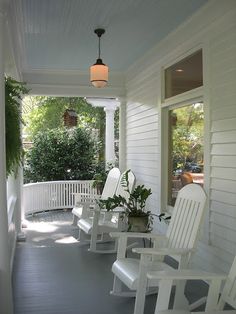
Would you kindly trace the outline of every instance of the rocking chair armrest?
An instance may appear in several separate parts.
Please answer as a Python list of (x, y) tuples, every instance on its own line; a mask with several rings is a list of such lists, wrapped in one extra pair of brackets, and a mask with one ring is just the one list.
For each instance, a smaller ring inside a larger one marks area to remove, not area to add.
[[(77, 204), (86, 205), (88, 206), (93, 205), (95, 204), (95, 200), (100, 198), (101, 196), (97, 194), (92, 194), (92, 195), (88, 193), (73, 193), (71, 194), (75, 196), (75, 199)], [(87, 197), (85, 198), (83, 200), (83, 197)]]
[(169, 280), (225, 280), (227, 277), (227, 275), (222, 273), (221, 274), (217, 273), (212, 273), (204, 271), (199, 270), (187, 269), (178, 269), (178, 270), (158, 271), (149, 271), (147, 275), (148, 279), (153, 280), (157, 279), (158, 280), (164, 279)]
[(113, 213), (120, 214), (124, 213), (124, 209), (120, 207), (118, 207), (111, 210), (107, 210), (106, 208), (98, 209), (97, 210), (101, 211), (99, 212), (109, 213)]
[(110, 212), (114, 211), (112, 212), (119, 213), (124, 213), (125, 211), (124, 207), (117, 207), (115, 208)]
[(111, 237), (116, 238), (126, 237), (127, 238), (138, 238), (155, 239), (162, 239), (166, 240), (166, 236), (158, 234), (147, 233), (143, 233), (127, 232), (111, 232), (110, 235)]
[(186, 255), (190, 253), (195, 252), (195, 249), (191, 249), (173, 248), (156, 248), (158, 249), (152, 248), (134, 248), (131, 250), (135, 253), (149, 255), (163, 256), (168, 255)]

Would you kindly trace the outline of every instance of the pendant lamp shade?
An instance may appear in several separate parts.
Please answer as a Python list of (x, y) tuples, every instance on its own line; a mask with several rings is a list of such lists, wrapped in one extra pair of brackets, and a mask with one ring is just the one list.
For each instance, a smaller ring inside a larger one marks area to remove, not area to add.
[(99, 39), (99, 45), (98, 49), (99, 55), (97, 60), (95, 64), (93, 64), (90, 68), (90, 80), (94, 87), (98, 88), (102, 88), (106, 86), (108, 81), (108, 70), (109, 70), (108, 66), (103, 63), (101, 58), (100, 57), (100, 39), (103, 33), (104, 35), (105, 31), (104, 29), (96, 29), (94, 32), (96, 33)]
[(93, 65), (90, 68), (90, 80), (94, 87), (101, 88), (106, 86), (108, 81), (108, 66), (103, 63), (101, 59), (97, 59), (97, 62)]

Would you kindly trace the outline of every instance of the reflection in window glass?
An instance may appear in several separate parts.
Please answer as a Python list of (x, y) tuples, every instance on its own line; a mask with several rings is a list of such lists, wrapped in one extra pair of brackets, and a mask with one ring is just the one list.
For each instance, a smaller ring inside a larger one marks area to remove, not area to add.
[(174, 96), (185, 92), (194, 89), (203, 85), (203, 81), (202, 51), (200, 50), (175, 64), (165, 70), (165, 98), (173, 97)]
[(204, 179), (203, 167), (204, 165), (203, 147), (204, 125), (204, 116), (203, 103), (197, 103), (179, 108), (169, 111), (169, 183), (168, 204), (174, 206), (178, 191), (186, 184), (194, 182), (203, 185)]

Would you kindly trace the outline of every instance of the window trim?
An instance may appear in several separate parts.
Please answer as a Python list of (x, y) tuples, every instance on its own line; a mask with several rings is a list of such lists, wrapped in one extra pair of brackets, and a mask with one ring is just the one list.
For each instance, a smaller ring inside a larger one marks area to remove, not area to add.
[[(194, 99), (187, 99), (183, 102), (172, 105), (167, 106), (161, 109), (162, 128), (161, 133), (162, 133), (161, 140), (161, 171), (162, 183), (161, 188), (162, 186), (161, 197), (161, 207), (163, 212), (166, 212), (171, 214), (173, 210), (172, 206), (168, 205), (168, 189), (169, 179), (168, 175), (169, 157), (169, 111), (199, 102), (203, 102), (204, 114), (204, 162), (205, 160), (205, 155), (206, 151), (205, 144), (205, 131), (206, 133), (205, 126), (206, 122), (205, 115), (206, 114), (205, 105), (203, 100), (203, 96), (199, 96), (198, 98)], [(204, 179), (205, 177), (205, 168), (204, 170)], [(205, 179), (204, 181), (204, 187), (205, 185)]]
[[(167, 204), (168, 181), (166, 168), (167, 170), (168, 163), (167, 159), (168, 153), (168, 145), (166, 145), (168, 121), (168, 111), (174, 108), (177, 108), (192, 102), (203, 102), (204, 106), (204, 185), (204, 189), (208, 197), (206, 204), (207, 209), (203, 225), (202, 226), (203, 231), (201, 234), (201, 239), (204, 243), (209, 244), (209, 213), (210, 199), (209, 195), (210, 191), (210, 162), (211, 158), (210, 153), (211, 146), (210, 139), (211, 136), (210, 131), (211, 126), (210, 115), (210, 107), (209, 84), (210, 79), (209, 64), (209, 43), (205, 42), (201, 42), (185, 50), (177, 49), (163, 59), (164, 63), (160, 69), (159, 75), (161, 84), (159, 85), (160, 99), (158, 104), (160, 117), (160, 126), (158, 130), (158, 135), (160, 139), (160, 156), (159, 163), (160, 175), (159, 179), (160, 193), (159, 204), (161, 213), (162, 212), (171, 214), (173, 207), (171, 209)], [(164, 69), (180, 61), (189, 55), (200, 49), (202, 49), (203, 65), (203, 86), (172, 97), (167, 99), (164, 98), (165, 94), (165, 76)], [(179, 57), (175, 58), (178, 52)]]

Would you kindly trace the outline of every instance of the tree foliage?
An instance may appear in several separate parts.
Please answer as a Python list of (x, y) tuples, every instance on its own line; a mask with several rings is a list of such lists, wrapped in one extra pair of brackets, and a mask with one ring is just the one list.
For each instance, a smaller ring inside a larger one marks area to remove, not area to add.
[(176, 109), (171, 112), (172, 126), (172, 146), (173, 166), (173, 170), (181, 168), (183, 169), (187, 161), (188, 162), (198, 162), (202, 161), (203, 157), (203, 143), (204, 113), (202, 104), (193, 104), (193, 105), (180, 108)]
[[(37, 135), (41, 132), (47, 132), (54, 129), (64, 129), (63, 116), (67, 109), (74, 109), (78, 116), (78, 127), (82, 129), (90, 130), (90, 132), (96, 140), (97, 148), (96, 160), (99, 162), (96, 164), (95, 173), (97, 174), (96, 179), (106, 173), (105, 160), (105, 113), (103, 107), (94, 107), (83, 98), (73, 97), (55, 97), (29, 96), (24, 100), (23, 115), (25, 123), (24, 132), (25, 139), (30, 142), (33, 140), (35, 146)], [(119, 113), (117, 109), (115, 113), (115, 137), (119, 138)], [(27, 168), (25, 174), (29, 174)], [(63, 153), (67, 154), (66, 149)], [(27, 159), (31, 158), (29, 154)], [(38, 177), (34, 180), (40, 180)], [(32, 180), (32, 175), (29, 180)]]
[(29, 182), (63, 180), (77, 180), (92, 179), (96, 165), (96, 145), (90, 134), (86, 129), (76, 128), (71, 129), (61, 128), (56, 128), (58, 129), (46, 130), (35, 135), (33, 139), (33, 147), (28, 152), (26, 157), (25, 178), (27, 182)]
[[(24, 118), (26, 122), (25, 130), (29, 137), (33, 137), (35, 135), (39, 132), (44, 130), (58, 128), (63, 127), (63, 115), (66, 109), (74, 109), (78, 115), (78, 127), (83, 128), (91, 128), (98, 129), (100, 125), (100, 120), (105, 121), (105, 114), (103, 108), (99, 107), (94, 107), (86, 102), (85, 98), (75, 97), (53, 97), (38, 96), (29, 98), (25, 103), (24, 108)], [(33, 100), (34, 106), (31, 105)], [(30, 110), (26, 110), (29, 108), (30, 106)]]
[(63, 115), (67, 108), (75, 110), (78, 115), (78, 127), (97, 131), (97, 138), (100, 143), (99, 158), (100, 160), (104, 160), (105, 138), (105, 113), (102, 107), (93, 107), (91, 104), (87, 103), (85, 99), (80, 97), (54, 97), (37, 96), (33, 97), (28, 97), (24, 103), (24, 119), (25, 123), (24, 132), (30, 141), (38, 132), (58, 128), (63, 128)]

